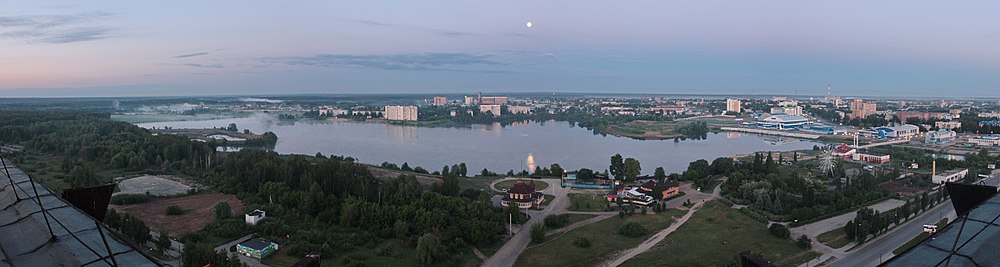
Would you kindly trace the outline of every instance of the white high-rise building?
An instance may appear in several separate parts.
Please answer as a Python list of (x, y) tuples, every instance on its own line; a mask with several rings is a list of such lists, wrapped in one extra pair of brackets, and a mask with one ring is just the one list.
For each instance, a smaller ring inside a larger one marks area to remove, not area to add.
[(738, 99), (727, 99), (726, 102), (726, 111), (729, 112), (737, 113), (741, 113), (741, 101)]
[(417, 121), (418, 117), (418, 108), (415, 106), (399, 106), (394, 105), (390, 106), (385, 106), (385, 117), (387, 120), (398, 121)]

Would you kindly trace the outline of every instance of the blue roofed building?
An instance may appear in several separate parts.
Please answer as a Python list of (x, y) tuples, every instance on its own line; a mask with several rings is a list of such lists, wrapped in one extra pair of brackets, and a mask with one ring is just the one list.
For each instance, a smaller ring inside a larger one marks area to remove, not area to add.
[(925, 143), (932, 144), (941, 144), (948, 143), (954, 141), (957, 136), (957, 132), (950, 130), (946, 130), (942, 129), (937, 131), (927, 132), (925, 139)]
[(784, 114), (773, 114), (771, 115), (762, 117), (752, 124), (753, 125), (761, 128), (781, 130), (797, 130), (804, 129), (808, 125), (812, 123), (802, 116), (796, 116)]
[(865, 137), (879, 139), (911, 138), (919, 136), (920, 132), (919, 127), (909, 124), (904, 124), (904, 125), (888, 127), (889, 126), (877, 127), (858, 131), (860, 137)]

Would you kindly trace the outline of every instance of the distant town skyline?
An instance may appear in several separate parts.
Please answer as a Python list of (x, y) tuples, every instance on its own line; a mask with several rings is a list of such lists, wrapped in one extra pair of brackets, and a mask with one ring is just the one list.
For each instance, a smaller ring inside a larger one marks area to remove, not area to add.
[(162, 2), (105, 1), (93, 3), (57, 2), (0, 2), (0, 97), (129, 96), (443, 93), (447, 94), (539, 92), (633, 94), (798, 95), (824, 96), (830, 83), (836, 96), (956, 97), (1000, 97), (1000, 33), (993, 13), (1000, 3), (942, 3), (929, 1), (882, 2), (854, 1), (823, 3), (794, 1), (736, 2), (639, 1), (626, 3), (601, 1), (510, 1), (502, 2), (424, 1), (359, 2), (355, 1), (257, 2), (218, 1), (208, 2)]

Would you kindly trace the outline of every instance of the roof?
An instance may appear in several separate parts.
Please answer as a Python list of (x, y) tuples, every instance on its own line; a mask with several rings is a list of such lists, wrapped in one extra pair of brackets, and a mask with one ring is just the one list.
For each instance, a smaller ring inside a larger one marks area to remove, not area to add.
[(506, 192), (510, 193), (519, 194), (530, 194), (535, 192), (535, 188), (534, 186), (523, 183), (523, 181), (518, 181)]
[[(997, 224), (1000, 217), (1000, 194), (995, 194), (971, 210), (970, 210), (967, 217), (960, 217), (943, 228), (939, 228), (937, 233), (919, 244), (886, 262), (883, 266), (945, 266), (944, 261), (950, 261), (946, 266), (1000, 266), (1000, 242), (995, 242), (1000, 239), (1000, 224)], [(952, 248), (955, 247), (954, 254)]]
[(254, 210), (254, 211), (246, 215), (253, 216), (259, 216), (264, 214), (264, 211), (258, 210)]
[[(14, 166), (12, 162), (4, 161), (10, 174), (9, 181), (5, 171), (0, 166), (0, 207), (6, 207), (0, 211), (0, 242), (0, 252), (4, 258), (0, 260), (0, 267), (5, 266), (112, 266), (112, 261), (102, 239), (103, 236), (114, 255), (114, 261), (121, 266), (159, 266), (157, 262), (138, 251), (102, 224), (100, 232), (96, 227), (94, 219), (55, 195), (42, 184), (32, 182), (24, 172)], [(49, 226), (55, 239), (50, 239)], [(45, 212), (38, 206), (39, 199)], [(46, 224), (46, 217), (50, 223)]]
[(842, 144), (836, 148), (835, 152), (840, 153), (845, 153), (855, 149), (845, 144)]
[(641, 185), (641, 187), (651, 189), (655, 189), (657, 185), (658, 184), (654, 181), (647, 181)]
[(679, 187), (679, 182), (673, 181), (667, 181), (663, 183), (663, 186), (666, 188), (670, 188)]
[(265, 240), (254, 238), (241, 242), (239, 245), (245, 247), (256, 250), (262, 250), (270, 246), (271, 242)]
[(773, 114), (770, 116), (763, 119), (766, 120), (775, 120), (783, 122), (800, 121), (807, 121), (807, 119), (801, 116), (797, 116), (781, 114)]

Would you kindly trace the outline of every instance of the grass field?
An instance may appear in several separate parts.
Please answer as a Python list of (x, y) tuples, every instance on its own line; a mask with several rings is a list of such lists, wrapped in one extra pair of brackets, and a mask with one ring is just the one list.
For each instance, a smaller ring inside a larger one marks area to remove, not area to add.
[(832, 248), (840, 248), (854, 241), (849, 239), (848, 240), (847, 236), (842, 227), (821, 234), (817, 236), (817, 241), (828, 246)]
[(471, 189), (484, 191), (491, 192), (490, 184), (499, 177), (496, 177), (474, 176), (476, 177), (458, 177), (459, 184), (460, 190)]
[[(413, 247), (401, 247), (396, 240), (388, 240), (378, 244), (374, 248), (358, 249), (353, 250), (336, 258), (323, 260), (322, 266), (426, 266), (418, 260), (416, 249)], [(436, 262), (430, 266), (479, 266), (482, 262), (472, 253), (471, 249), (466, 249), (459, 253), (450, 253), (448, 260)], [(381, 256), (377, 251), (382, 251)]]
[[(623, 218), (614, 217), (561, 234), (549, 237), (550, 241), (527, 248), (518, 259), (514, 266), (594, 266), (610, 259), (616, 252), (634, 247), (655, 233), (669, 226), (675, 219), (683, 215), (684, 211), (673, 209), (654, 215), (635, 215)], [(631, 238), (618, 234), (619, 227), (628, 221), (634, 221), (639, 223), (647, 229), (647, 234), (640, 237)], [(592, 245), (588, 248), (583, 248), (573, 245), (573, 241), (580, 237), (588, 238)]]
[(817, 257), (818, 253), (796, 247), (792, 241), (778, 238), (768, 232), (765, 224), (757, 221), (717, 201), (707, 203), (676, 231), (651, 249), (626, 262), (622, 266), (721, 266), (738, 265), (737, 254), (743, 251), (752, 251), (761, 253), (764, 258), (779, 266), (794, 266)]
[[(495, 185), (496, 188), (500, 190), (507, 189), (509, 189), (518, 181), (514, 180), (510, 180), (506, 181), (500, 182)], [(535, 185), (535, 189), (539, 191), (548, 188), (548, 183), (542, 181), (534, 180)], [(524, 182), (526, 184), (533, 180), (530, 180), (532, 179), (525, 179)]]
[(570, 202), (569, 211), (604, 211), (605, 207), (607, 207), (607, 202), (603, 195), (581, 194), (568, 194)]
[[(910, 248), (918, 244), (929, 237), (930, 233), (922, 232), (909, 241), (893, 251), (893, 255), (898, 255), (904, 252)], [(948, 219), (946, 218), (935, 224), (941, 229), (948, 224)]]

